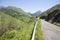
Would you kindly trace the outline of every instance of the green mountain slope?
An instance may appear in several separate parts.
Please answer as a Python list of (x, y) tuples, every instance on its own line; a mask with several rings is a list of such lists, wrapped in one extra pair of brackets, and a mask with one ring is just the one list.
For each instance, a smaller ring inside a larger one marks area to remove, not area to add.
[(45, 11), (41, 14), (39, 15), (42, 16), (47, 16), (47, 15), (55, 10), (60, 10), (60, 4), (58, 4), (49, 9)]
[[(30, 40), (32, 32), (34, 25), (34, 24), (36, 20), (36, 18), (34, 17), (32, 17), (28, 14), (22, 10), (18, 8), (12, 7), (13, 8), (9, 7), (0, 7), (0, 40)], [(18, 12), (18, 10), (19, 10), (19, 11)]]
[[(4, 13), (0, 11), (0, 40), (30, 40), (32, 32), (34, 25), (35, 21), (34, 23), (35, 18), (31, 18), (29, 22), (29, 23), (24, 22), (11, 16)], [(34, 19), (34, 20), (33, 21), (33, 19)]]
[(24, 23), (23, 21), (22, 23), (22, 21), (10, 16), (11, 15), (8, 15), (0, 11), (0, 35), (1, 35), (5, 32), (11, 30), (19, 28), (22, 28)]
[(60, 10), (60, 4), (58, 4), (49, 9), (45, 11), (41, 14), (39, 15), (41, 16), (45, 15), (46, 16), (50, 13), (54, 11), (55, 10)]
[(9, 9), (19, 12), (21, 14), (22, 12), (22, 14), (30, 16), (27, 12), (23, 11), (21, 8), (17, 8), (12, 6), (8, 6), (7, 9)]
[(53, 22), (59, 23), (60, 26), (60, 4), (59, 4), (57, 5), (56, 5), (53, 7), (42, 13), (40, 16), (41, 19), (46, 19), (44, 20), (49, 21), (53, 23), (55, 23)]
[(14, 7), (10, 6), (12, 7), (8, 6), (10, 7), (1, 7), (0, 10), (1, 11), (11, 16), (21, 20), (23, 21), (27, 21), (27, 23), (30, 16), (25, 12), (23, 10), (19, 8)]

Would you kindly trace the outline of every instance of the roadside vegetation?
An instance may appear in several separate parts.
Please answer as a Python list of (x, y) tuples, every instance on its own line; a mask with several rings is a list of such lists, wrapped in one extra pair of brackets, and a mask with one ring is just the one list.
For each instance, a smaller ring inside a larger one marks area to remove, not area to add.
[[(0, 40), (30, 40), (31, 38), (32, 31), (34, 26), (34, 24), (36, 21), (37, 20), (36, 17), (33, 17), (27, 14), (27, 13), (20, 9), (12, 7), (14, 8), (10, 9), (11, 7), (7, 8), (0, 8)], [(5, 9), (6, 9), (6, 10), (5, 11)], [(13, 9), (14, 9), (14, 10), (13, 11)], [(19, 10), (19, 11), (18, 12), (18, 10)]]
[(37, 25), (35, 37), (35, 40), (43, 40), (43, 36), (41, 28), (40, 20), (39, 20)]
[(32, 32), (34, 25), (34, 21), (33, 23), (26, 25), (25, 26), (25, 27), (21, 29), (8, 31), (3, 34), (0, 39), (3, 40), (30, 40)]
[(60, 27), (60, 23), (54, 22), (54, 24)]
[(0, 19), (0, 39), (3, 40), (30, 40), (32, 32), (34, 25), (35, 21), (36, 23), (36, 18), (35, 17), (31, 17), (29, 21), (30, 22), (24, 22), (18, 19), (12, 17), (3, 13), (1, 13), (0, 16), (1, 16)]
[(47, 21), (49, 22), (56, 25), (60, 27), (60, 23), (56, 22), (52, 22), (52, 20)]

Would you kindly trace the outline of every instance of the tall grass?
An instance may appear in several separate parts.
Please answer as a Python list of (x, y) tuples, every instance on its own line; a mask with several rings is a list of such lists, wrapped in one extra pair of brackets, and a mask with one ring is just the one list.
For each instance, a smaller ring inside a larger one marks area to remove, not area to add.
[(30, 40), (31, 35), (34, 25), (34, 23), (30, 23), (32, 24), (26, 25), (26, 27), (25, 27), (20, 30), (14, 30), (8, 31), (3, 34), (1, 38), (1, 40)]
[(25, 24), (25, 23), (17, 19), (5, 14), (1, 12), (0, 13), (0, 35), (1, 35), (5, 32), (11, 30), (19, 28), (21, 29)]
[[(35, 20), (36, 22), (36, 18), (32, 17), (30, 18), (28, 22), (24, 22), (20, 20), (6, 14), (2, 12), (0, 12), (0, 40), (30, 40), (32, 32), (34, 26)], [(28, 20), (28, 19), (27, 18), (27, 20)]]

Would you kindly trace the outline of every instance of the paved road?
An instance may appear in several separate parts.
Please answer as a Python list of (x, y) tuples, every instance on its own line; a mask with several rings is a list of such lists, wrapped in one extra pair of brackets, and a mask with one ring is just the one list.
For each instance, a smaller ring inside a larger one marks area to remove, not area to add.
[(60, 40), (60, 27), (57, 26), (47, 22), (43, 20), (41, 20), (41, 26), (43, 34), (44, 40)]

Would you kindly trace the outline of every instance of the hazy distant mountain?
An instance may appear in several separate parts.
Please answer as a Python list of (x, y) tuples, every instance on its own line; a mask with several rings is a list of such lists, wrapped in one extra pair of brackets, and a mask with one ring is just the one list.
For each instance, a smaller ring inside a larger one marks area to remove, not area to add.
[(30, 15), (35, 16), (39, 16), (41, 13), (41, 11), (38, 11), (32, 14)]

